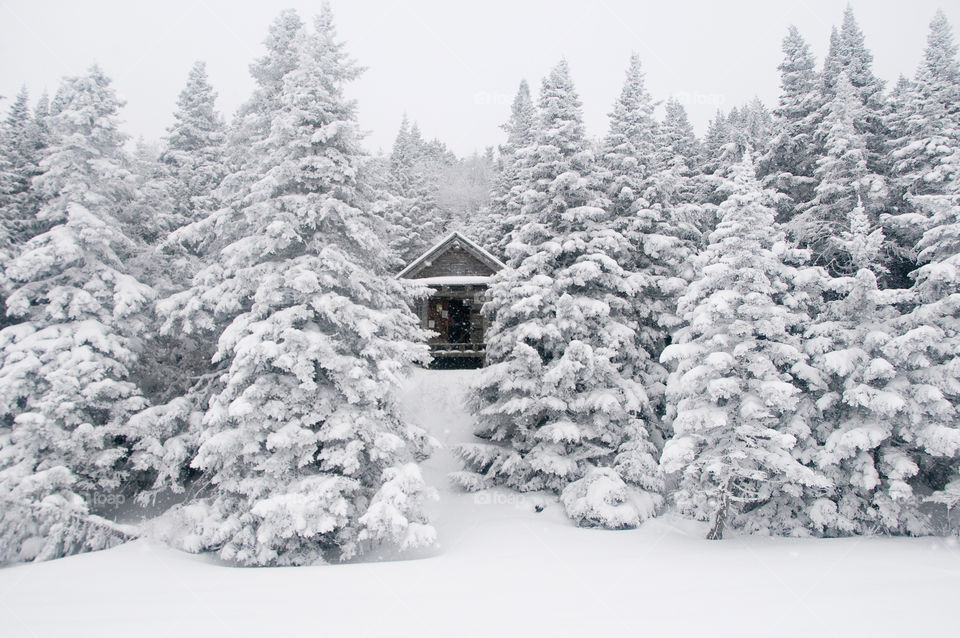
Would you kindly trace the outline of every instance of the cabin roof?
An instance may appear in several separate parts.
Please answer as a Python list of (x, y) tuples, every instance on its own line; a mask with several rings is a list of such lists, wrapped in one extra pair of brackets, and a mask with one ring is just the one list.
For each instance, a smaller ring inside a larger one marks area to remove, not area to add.
[(506, 267), (503, 263), (488, 251), (458, 232), (452, 232), (414, 260), (395, 276), (399, 278), (415, 278), (417, 273), (427, 267), (437, 258), (455, 246), (458, 245), (476, 259), (487, 266), (494, 272), (500, 271)]

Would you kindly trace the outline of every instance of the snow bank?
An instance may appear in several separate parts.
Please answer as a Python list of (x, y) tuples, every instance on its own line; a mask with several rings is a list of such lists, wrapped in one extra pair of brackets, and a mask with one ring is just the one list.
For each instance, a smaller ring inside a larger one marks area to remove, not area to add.
[(466, 495), (447, 485), (446, 473), (457, 468), (449, 449), (470, 437), (470, 419), (460, 404), (475, 371), (421, 371), (408, 380), (403, 397), (404, 410), (444, 445), (423, 468), (424, 477), (440, 490), (440, 500), (432, 505), (441, 548), (418, 559), (304, 568), (245, 569), (224, 566), (207, 557), (183, 554), (144, 539), (105, 551), (39, 564), (21, 565), (0, 570), (0, 632), (7, 638), (26, 636), (279, 636), (283, 635), (366, 636), (607, 636), (611, 635), (781, 637), (943, 635), (956, 625), (954, 606), (960, 592), (960, 550), (955, 539), (865, 538), (810, 540), (734, 536), (720, 542), (703, 541), (705, 526), (669, 516), (648, 521), (636, 530), (614, 532), (578, 528), (567, 519), (558, 502), (496, 490)]

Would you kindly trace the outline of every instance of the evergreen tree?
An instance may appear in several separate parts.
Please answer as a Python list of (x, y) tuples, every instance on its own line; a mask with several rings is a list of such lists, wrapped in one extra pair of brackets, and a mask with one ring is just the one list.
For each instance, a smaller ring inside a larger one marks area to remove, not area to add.
[(486, 216), (488, 221), (480, 230), (476, 241), (503, 256), (512, 235), (522, 223), (523, 194), (526, 189), (525, 172), (527, 163), (536, 140), (536, 109), (526, 80), (522, 80), (513, 101), (509, 120), (500, 127), (507, 133), (507, 142), (499, 147), (500, 157), (500, 168), (494, 183)]
[(411, 126), (405, 114), (390, 157), (390, 184), (393, 197), (388, 200), (384, 213), (390, 226), (390, 246), (403, 263), (408, 263), (424, 252), (440, 235), (443, 229), (442, 216), (439, 212), (436, 200), (436, 184), (429, 181), (424, 171), (425, 155), (425, 145), (418, 127), (415, 123)]
[(834, 29), (831, 35), (828, 53), (825, 59), (822, 77), (822, 85), (828, 98), (834, 93), (841, 73), (845, 73), (849, 82), (854, 88), (862, 104), (869, 109), (876, 110), (882, 105), (883, 82), (872, 71), (873, 56), (866, 46), (865, 37), (856, 20), (851, 6), (846, 6), (840, 30)]
[[(278, 106), (278, 102), (285, 75), (298, 65), (295, 41), (305, 25), (295, 10), (288, 9), (282, 11), (270, 26), (267, 38), (263, 42), (268, 52), (250, 65), (250, 73), (256, 84), (253, 94), (238, 110), (228, 135), (226, 149), (226, 162), (229, 170), (215, 196), (223, 206), (233, 205), (248, 192), (252, 184), (259, 180), (259, 159), (252, 154), (252, 149), (270, 135), (272, 122), (270, 116)], [(217, 233), (221, 238), (225, 233)]]
[(882, 235), (879, 229), (871, 230), (863, 206), (858, 206), (850, 215), (850, 228), (842, 237), (852, 267), (857, 269), (855, 276), (831, 279), (825, 308), (804, 334), (804, 348), (819, 376), (812, 391), (816, 399), (814, 434), (819, 446), (811, 461), (832, 480), (835, 489), (812, 503), (809, 515), (815, 531), (829, 535), (868, 534), (881, 530), (886, 533), (921, 533), (929, 530), (911, 483), (919, 470), (919, 456), (904, 413), (910, 388), (898, 380), (896, 367), (884, 351), (891, 343), (891, 335), (900, 315), (894, 304), (903, 301), (904, 291), (878, 289), (876, 274), (881, 260)]
[[(242, 564), (305, 564), (352, 557), (376, 543), (387, 542), (404, 549), (431, 543), (436, 535), (422, 513), (422, 502), (429, 494), (413, 461), (427, 451), (425, 434), (400, 420), (393, 395), (407, 365), (427, 356), (417, 321), (407, 307), (411, 294), (385, 270), (386, 257), (357, 181), (361, 158), (354, 103), (344, 97), (344, 86), (361, 72), (336, 39), (329, 7), (325, 6), (310, 32), (301, 30), (292, 44), (297, 62), (284, 74), (274, 110), (259, 116), (271, 119), (270, 134), (253, 147), (261, 175), (230, 219), (238, 237), (219, 251), (215, 263), (197, 274), (192, 289), (174, 296), (163, 306), (171, 324), (188, 331), (207, 326), (226, 326), (220, 331), (215, 358), (222, 370), (204, 415), (199, 448), (191, 466), (210, 479), (210, 493), (181, 512), (195, 531), (189, 546), (216, 550), (223, 559)], [(183, 228), (182, 235), (205, 231), (203, 222)]]
[(892, 254), (891, 267), (896, 285), (903, 287), (910, 285), (906, 274), (916, 267), (917, 254), (914, 249), (927, 223), (927, 215), (915, 200), (917, 196), (946, 194), (960, 174), (960, 129), (960, 66), (950, 26), (942, 12), (938, 12), (932, 21), (924, 56), (913, 80), (901, 78), (890, 98), (885, 123), (891, 135), (887, 148), (891, 160), (892, 214), (884, 218)]
[(815, 152), (814, 118), (818, 105), (818, 77), (815, 68), (815, 62), (808, 45), (795, 26), (791, 25), (783, 43), (784, 59), (778, 67), (781, 74), (781, 92), (777, 108), (773, 111), (774, 121), (774, 135), (767, 152), (758, 162), (758, 173), (763, 179), (765, 186), (774, 188), (789, 198), (779, 210), (779, 221), (786, 221), (793, 217), (798, 206), (812, 199), (814, 186)]
[(632, 54), (627, 72), (625, 84), (610, 116), (610, 129), (601, 146), (601, 160), (605, 173), (605, 192), (613, 207), (611, 212), (616, 216), (631, 216), (648, 204), (642, 200), (651, 175), (657, 171), (655, 150), (658, 137), (658, 127), (653, 115), (656, 105), (646, 89), (639, 56)]
[(828, 479), (799, 461), (811, 441), (810, 424), (796, 414), (802, 396), (805, 361), (798, 333), (809, 319), (805, 310), (809, 296), (802, 284), (805, 273), (786, 263), (790, 250), (755, 177), (749, 151), (724, 186), (729, 195), (720, 208), (720, 220), (707, 249), (696, 259), (700, 276), (680, 299), (679, 310), (685, 322), (660, 359), (674, 367), (666, 386), (674, 437), (666, 443), (661, 462), (664, 471), (679, 477), (675, 500), (680, 510), (713, 523), (708, 538), (720, 538), (725, 527), (788, 534), (803, 527), (807, 494), (831, 487)]
[(21, 244), (45, 229), (36, 217), (40, 203), (39, 195), (32, 186), (32, 179), (39, 174), (39, 160), (45, 145), (38, 119), (30, 113), (27, 90), (23, 88), (16, 98), (0, 131), (0, 150), (5, 166), (2, 179), (4, 183), (0, 185), (0, 218), (12, 244)]
[(655, 164), (659, 169), (651, 177), (644, 197), (654, 206), (659, 206), (670, 215), (675, 224), (687, 229), (687, 238), (699, 244), (705, 232), (715, 224), (712, 206), (703, 204), (707, 198), (704, 194), (712, 188), (705, 177), (699, 173), (699, 162), (701, 155), (700, 141), (696, 138), (685, 109), (680, 102), (672, 98), (665, 103), (665, 116), (659, 127), (659, 138), (657, 143)]
[(263, 164), (255, 149), (271, 135), (272, 115), (279, 107), (279, 101), (285, 75), (297, 66), (299, 57), (294, 43), (305, 26), (295, 10), (283, 10), (269, 27), (268, 36), (263, 43), (268, 52), (249, 66), (256, 85), (251, 97), (241, 105), (229, 129), (225, 147), (227, 172), (213, 196), (221, 206), (188, 231), (173, 231), (163, 242), (163, 250), (180, 251), (204, 259), (210, 259), (226, 246), (242, 236), (243, 228), (229, 222), (236, 208), (242, 207), (253, 186), (263, 178)]
[(0, 331), (0, 424), (0, 498), (6, 503), (1, 524), (5, 560), (49, 559), (73, 552), (105, 547), (125, 535), (102, 520), (90, 517), (92, 497), (127, 489), (129, 444), (124, 427), (129, 417), (146, 404), (128, 372), (138, 349), (136, 337), (143, 325), (141, 315), (153, 293), (129, 274), (124, 262), (136, 247), (124, 233), (119, 217), (131, 198), (130, 179), (122, 149), (124, 138), (116, 125), (120, 104), (106, 76), (94, 66), (87, 75), (66, 79), (58, 92), (57, 108), (48, 120), (53, 143), (39, 164), (41, 173), (33, 183), (45, 200), (36, 217), (50, 228), (29, 240), (4, 270), (5, 286), (12, 291), (7, 301), (8, 312), (22, 322)]
[(614, 229), (593, 157), (585, 142), (580, 103), (563, 61), (543, 81), (539, 105), (538, 139), (527, 170), (531, 186), (522, 210), (524, 225), (506, 251), (513, 267), (501, 272), (489, 292), (491, 299), (486, 308), (494, 320), (487, 334), (487, 366), (481, 376), (472, 405), (479, 421), (476, 435), (491, 442), (461, 446), (457, 451), (470, 470), (452, 475), (467, 490), (500, 483), (523, 491), (548, 490), (559, 493), (569, 516), (580, 524), (628, 528), (654, 513), (662, 486), (656, 467), (654, 439), (659, 435), (644, 387), (647, 353), (642, 349), (636, 311), (646, 279), (623, 268), (632, 250), (626, 238)]
[(871, 172), (868, 165), (867, 135), (857, 131), (856, 124), (864, 118), (864, 108), (857, 97), (855, 89), (848, 80), (845, 72), (841, 72), (836, 81), (836, 91), (822, 111), (824, 117), (817, 131), (818, 140), (824, 149), (824, 155), (818, 159), (814, 174), (817, 181), (814, 197), (792, 221), (793, 232), (801, 244), (811, 249), (814, 263), (825, 267), (833, 274), (851, 274), (855, 272), (850, 256), (837, 239), (849, 226), (848, 214), (862, 204), (874, 226), (887, 200), (886, 182), (881, 177)]
[(761, 153), (765, 151), (773, 136), (773, 119), (771, 114), (757, 97), (740, 107), (735, 107), (725, 114), (721, 110), (709, 124), (703, 147), (702, 159), (704, 172), (722, 177), (741, 161), (744, 154), (748, 149), (758, 149)]
[(918, 195), (942, 193), (949, 182), (957, 177), (957, 165), (954, 156), (960, 144), (960, 64), (957, 59), (957, 46), (954, 42), (950, 26), (941, 10), (932, 20), (924, 56), (912, 83), (906, 83), (907, 97), (912, 103), (906, 104), (907, 112), (897, 131), (901, 137), (891, 143), (894, 161), (894, 174), (905, 192), (911, 195)]
[[(267, 53), (249, 66), (256, 87), (248, 100), (239, 108), (227, 135), (224, 161), (226, 174), (212, 197), (221, 205), (207, 216), (174, 230), (161, 240), (158, 263), (163, 265), (157, 286), (166, 296), (155, 305), (162, 326), (151, 344), (153, 372), (167, 382), (155, 392), (155, 405), (137, 416), (131, 425), (134, 450), (133, 463), (140, 469), (157, 477), (152, 488), (141, 493), (141, 498), (146, 499), (163, 490), (183, 493), (199, 472), (189, 466), (198, 448), (203, 416), (214, 393), (218, 390), (217, 381), (226, 368), (223, 361), (214, 362), (218, 338), (234, 316), (227, 312), (208, 312), (212, 299), (194, 300), (190, 313), (178, 312), (202, 282), (211, 289), (222, 275), (215, 266), (223, 249), (245, 237), (251, 229), (238, 222), (237, 214), (267, 170), (263, 157), (256, 151), (271, 134), (273, 115), (279, 108), (284, 76), (298, 65), (299, 52), (294, 44), (305, 26), (296, 11), (284, 9), (270, 25), (264, 44)], [(148, 179), (139, 201), (142, 210), (151, 205), (168, 214), (175, 227), (185, 220), (173, 218), (174, 198), (170, 182), (164, 179)]]
[[(653, 115), (655, 105), (645, 88), (639, 58), (633, 54), (622, 92), (610, 116), (610, 130), (600, 149), (604, 193), (610, 201), (611, 227), (627, 239), (632, 249), (619, 263), (627, 270), (641, 275), (647, 283), (641, 297), (646, 301), (637, 308), (636, 317), (639, 321), (638, 335), (645, 351), (651, 355), (647, 362), (650, 366), (644, 373), (648, 393), (656, 405), (661, 397), (665, 372), (657, 361), (670, 333), (677, 326), (676, 311), (676, 298), (686, 285), (683, 275), (691, 276), (686, 270), (697, 232), (692, 226), (675, 223), (671, 209), (659, 202), (652, 204), (646, 197), (658, 194), (655, 178), (664, 168), (657, 164), (657, 143), (661, 135)], [(682, 147), (690, 142), (681, 128), (674, 141)]]
[(658, 158), (657, 165), (663, 167), (669, 163), (681, 162), (687, 170), (694, 170), (699, 152), (699, 144), (685, 108), (677, 99), (671, 98), (666, 101), (664, 118), (659, 128), (660, 136), (657, 147), (658, 152), (666, 153), (665, 157)]
[[(884, 175), (887, 171), (884, 147), (888, 135), (883, 120), (884, 104), (884, 83), (872, 71), (873, 55), (866, 47), (864, 35), (856, 21), (851, 6), (846, 6), (840, 29), (832, 32), (828, 51), (821, 76), (821, 105), (826, 105), (835, 99), (841, 74), (845, 75), (855, 94), (864, 108), (861, 115), (855, 122), (857, 132), (866, 136), (868, 169), (873, 173)], [(814, 117), (821, 120), (823, 115)]]
[(173, 189), (173, 213), (185, 223), (205, 216), (217, 208), (212, 194), (224, 176), (224, 144), (225, 138), (223, 122), (215, 109), (216, 94), (208, 80), (205, 63), (197, 61), (190, 71), (186, 85), (178, 99), (174, 125), (170, 127), (164, 150), (159, 160), (170, 170)]
[(901, 437), (912, 444), (918, 492), (933, 491), (932, 499), (954, 506), (960, 495), (960, 429), (957, 418), (960, 401), (960, 266), (960, 181), (953, 179), (942, 194), (917, 195), (912, 199), (926, 222), (926, 229), (916, 247), (920, 267), (911, 275), (915, 277), (913, 310), (901, 317), (891, 331), (896, 336), (884, 345), (884, 352), (897, 369), (898, 377), (892, 382), (902, 389), (906, 405), (903, 409)]

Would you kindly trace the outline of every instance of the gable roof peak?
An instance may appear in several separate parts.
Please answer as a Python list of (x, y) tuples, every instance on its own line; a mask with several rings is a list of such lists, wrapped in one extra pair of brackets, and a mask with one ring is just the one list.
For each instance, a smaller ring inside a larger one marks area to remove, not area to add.
[(505, 264), (485, 249), (458, 231), (453, 231), (439, 241), (414, 260), (396, 275), (397, 278), (405, 278), (423, 268), (432, 258), (445, 252), (451, 247), (457, 245), (461, 246), (479, 260), (496, 272), (505, 268)]

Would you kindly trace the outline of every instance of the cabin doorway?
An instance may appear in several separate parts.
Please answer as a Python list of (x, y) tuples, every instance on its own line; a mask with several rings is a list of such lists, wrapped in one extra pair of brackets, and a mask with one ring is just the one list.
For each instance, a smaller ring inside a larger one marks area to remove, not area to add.
[(438, 295), (429, 299), (427, 306), (425, 327), (437, 333), (429, 342), (434, 359), (430, 368), (443, 369), (478, 368), (483, 366), (483, 321), (478, 311), (478, 305), (472, 296), (451, 297)]
[(470, 309), (466, 304), (464, 299), (449, 299), (449, 308), (448, 342), (457, 344), (470, 343), (471, 323)]

